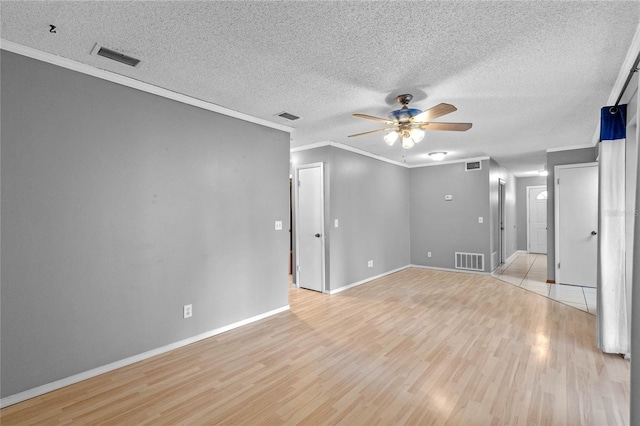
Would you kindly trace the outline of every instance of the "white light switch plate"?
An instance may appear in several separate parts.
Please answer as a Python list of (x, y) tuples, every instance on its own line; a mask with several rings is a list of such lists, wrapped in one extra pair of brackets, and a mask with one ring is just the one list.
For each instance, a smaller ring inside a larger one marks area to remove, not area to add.
[(275, 221), (275, 230), (281, 230), (283, 229), (283, 225), (282, 221)]
[(478, 223), (483, 223), (483, 217), (478, 217)]

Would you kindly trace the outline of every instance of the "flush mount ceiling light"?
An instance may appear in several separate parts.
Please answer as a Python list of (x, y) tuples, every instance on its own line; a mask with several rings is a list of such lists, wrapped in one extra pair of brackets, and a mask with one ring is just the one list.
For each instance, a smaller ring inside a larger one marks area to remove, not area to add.
[(444, 159), (444, 158), (447, 154), (447, 152), (432, 152), (428, 154), (432, 159), (436, 161), (440, 161)]
[(548, 172), (546, 166), (547, 165), (545, 165), (543, 170), (539, 170), (538, 173), (541, 176), (548, 176)]
[(402, 138), (402, 148), (409, 149), (424, 139), (424, 130), (466, 131), (472, 127), (472, 123), (454, 123), (432, 122), (428, 121), (458, 110), (455, 106), (446, 103), (442, 103), (424, 111), (408, 107), (409, 102), (414, 98), (411, 94), (404, 94), (396, 97), (396, 101), (403, 106), (399, 109), (388, 114), (388, 119), (381, 118), (365, 114), (357, 113), (352, 114), (354, 117), (372, 120), (392, 127), (390, 127), (349, 135), (349, 137), (354, 137), (379, 132), (385, 132), (384, 140), (390, 147), (394, 144), (398, 138)]

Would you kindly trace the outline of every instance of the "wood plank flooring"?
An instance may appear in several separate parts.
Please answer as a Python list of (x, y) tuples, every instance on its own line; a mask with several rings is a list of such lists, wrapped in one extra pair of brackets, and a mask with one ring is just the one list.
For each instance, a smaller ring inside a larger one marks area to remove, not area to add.
[(291, 310), (267, 319), (0, 410), (0, 420), (3, 425), (58, 424), (168, 424), (304, 424), (389, 425), (412, 424), (493, 425), (621, 425), (629, 423), (629, 363), (618, 356), (602, 354), (595, 346), (595, 316), (487, 276), (418, 269), (408, 269), (331, 296), (300, 289), (290, 289)]

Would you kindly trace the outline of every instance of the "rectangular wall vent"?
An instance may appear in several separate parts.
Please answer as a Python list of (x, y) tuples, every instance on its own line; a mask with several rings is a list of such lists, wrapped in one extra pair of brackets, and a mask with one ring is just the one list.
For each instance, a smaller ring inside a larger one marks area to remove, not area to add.
[(276, 115), (278, 116), (288, 120), (293, 121), (299, 119), (300, 117), (287, 112), (282, 112)]
[(472, 253), (455, 252), (455, 268), (458, 269), (480, 271), (484, 271), (484, 254)]
[(481, 170), (481, 161), (472, 161), (470, 162), (466, 162), (465, 165), (465, 171)]
[(99, 47), (101, 48), (97, 51), (97, 55), (105, 57), (125, 64), (130, 66), (135, 67), (140, 63), (140, 60), (120, 53), (103, 47)]

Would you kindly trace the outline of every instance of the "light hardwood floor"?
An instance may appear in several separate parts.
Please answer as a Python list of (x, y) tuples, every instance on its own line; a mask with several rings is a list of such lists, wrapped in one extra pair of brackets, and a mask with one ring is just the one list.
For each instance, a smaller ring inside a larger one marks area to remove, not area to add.
[(357, 424), (550, 425), (623, 425), (629, 422), (629, 363), (618, 356), (602, 354), (595, 346), (595, 316), (487, 276), (420, 269), (408, 269), (331, 296), (300, 289), (290, 289), (291, 311), (3, 409), (0, 413), (2, 424), (253, 424)]

